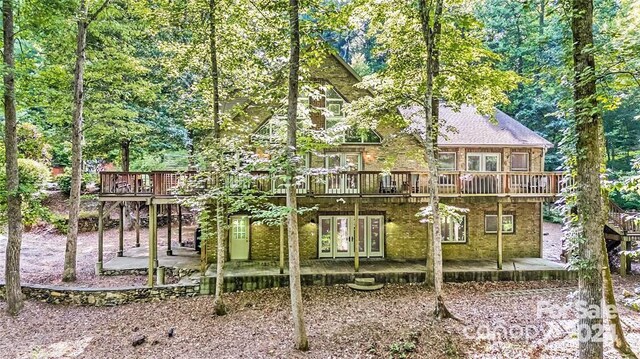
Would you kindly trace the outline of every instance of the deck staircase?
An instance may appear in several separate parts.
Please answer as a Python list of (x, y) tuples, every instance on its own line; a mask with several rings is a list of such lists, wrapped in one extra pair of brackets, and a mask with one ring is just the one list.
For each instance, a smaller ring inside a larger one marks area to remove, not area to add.
[(638, 220), (640, 216), (640, 212), (630, 211), (625, 211), (616, 204), (611, 202), (609, 205), (609, 213), (607, 225), (612, 231), (619, 236), (627, 236), (631, 239), (640, 239), (640, 224)]

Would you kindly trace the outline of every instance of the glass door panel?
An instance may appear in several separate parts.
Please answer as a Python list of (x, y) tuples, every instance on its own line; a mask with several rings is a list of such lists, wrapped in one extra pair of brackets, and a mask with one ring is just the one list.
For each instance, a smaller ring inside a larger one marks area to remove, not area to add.
[(384, 246), (383, 241), (384, 236), (383, 231), (383, 216), (368, 216), (368, 232), (369, 252), (369, 256), (383, 256), (383, 250)]
[(348, 257), (353, 256), (353, 233), (352, 222), (351, 218), (347, 217), (335, 217), (334, 227), (335, 229), (335, 257)]
[[(329, 173), (327, 180), (327, 193), (340, 193), (341, 189), (341, 175), (338, 173)], [(327, 157), (327, 169), (332, 171), (338, 172), (341, 166), (341, 157), (338, 153)]]
[(366, 239), (368, 238), (366, 228), (367, 230), (367, 217), (365, 217), (359, 216), (358, 220), (359, 224), (359, 241), (358, 239), (359, 255), (362, 256), (366, 256), (367, 254), (367, 241)]
[(359, 177), (357, 171), (360, 169), (360, 154), (344, 154), (344, 165), (345, 169), (349, 172), (355, 172), (357, 173), (347, 173), (345, 177), (345, 182), (344, 186), (345, 190), (345, 193), (359, 193)]
[(333, 257), (333, 238), (332, 221), (332, 217), (319, 217), (320, 227), (319, 250), (319, 257)]

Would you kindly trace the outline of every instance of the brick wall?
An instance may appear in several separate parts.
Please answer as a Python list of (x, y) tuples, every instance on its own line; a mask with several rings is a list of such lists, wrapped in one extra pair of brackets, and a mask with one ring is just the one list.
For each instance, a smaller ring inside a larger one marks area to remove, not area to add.
[[(421, 224), (415, 215), (425, 203), (371, 203), (361, 203), (360, 210), (361, 215), (370, 214), (383, 214), (385, 218), (385, 259), (426, 259), (428, 230), (426, 224)], [(442, 243), (444, 260), (492, 259), (497, 257), (497, 234), (485, 234), (485, 214), (496, 214), (498, 204), (488, 199), (469, 199), (445, 199), (444, 201), (470, 210), (467, 216), (467, 243)], [(540, 203), (503, 203), (503, 214), (513, 214), (515, 219), (515, 232), (511, 234), (503, 234), (503, 255), (505, 259), (520, 257), (539, 257), (541, 252), (540, 243)], [(353, 203), (324, 203), (318, 205), (318, 210), (304, 215), (299, 220), (300, 254), (302, 259), (311, 259), (318, 258), (318, 215), (353, 215)], [(252, 222), (250, 228), (250, 260), (277, 260), (279, 256), (280, 231), (278, 226), (273, 226)], [(215, 236), (208, 236), (208, 246), (213, 249), (208, 251), (209, 260), (213, 262), (215, 258)], [(285, 258), (287, 255), (286, 227), (285, 229)], [(301, 199), (301, 206), (306, 201), (313, 201), (313, 199)], [(204, 228), (213, 228), (211, 225)]]

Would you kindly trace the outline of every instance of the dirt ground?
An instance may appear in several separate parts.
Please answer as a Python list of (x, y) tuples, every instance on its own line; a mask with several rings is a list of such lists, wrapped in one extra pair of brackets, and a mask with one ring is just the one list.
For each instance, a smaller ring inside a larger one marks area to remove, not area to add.
[[(305, 317), (311, 349), (305, 354), (292, 349), (292, 332), (287, 288), (228, 294), (225, 298), (231, 314), (223, 317), (213, 317), (212, 298), (208, 296), (151, 303), (141, 303), (108, 308), (54, 306), (28, 300), (24, 311), (16, 318), (10, 318), (3, 311), (5, 303), (0, 301), (0, 326), (4, 329), (0, 341), (0, 352), (4, 358), (313, 358), (399, 358), (403, 355), (412, 358), (572, 358), (578, 344), (572, 329), (575, 324), (573, 311), (562, 312), (558, 317), (538, 309), (568, 303), (567, 297), (576, 288), (575, 283), (555, 282), (481, 283), (447, 284), (445, 290), (449, 308), (460, 320), (433, 321), (430, 316), (433, 309), (433, 293), (419, 285), (393, 285), (376, 292), (355, 292), (343, 286), (304, 288)], [(636, 349), (640, 349), (640, 317), (623, 307), (620, 312), (626, 327), (628, 339)], [(638, 285), (638, 277), (616, 278), (618, 294), (624, 288), (631, 290)], [(131, 346), (135, 335), (146, 335), (146, 342), (137, 347)], [(606, 338), (607, 358), (618, 357)], [(522, 292), (526, 289), (536, 289), (541, 293), (535, 291)], [(173, 329), (173, 338), (167, 335)]]
[[(54, 233), (50, 229), (24, 233), (23, 239), (21, 261), (21, 276), (23, 283), (42, 284), (69, 285), (91, 287), (104, 287), (146, 285), (146, 276), (122, 276), (108, 277), (95, 275), (95, 265), (97, 261), (97, 232), (80, 233), (78, 239), (77, 266), (77, 282), (70, 284), (61, 282), (64, 263), (66, 236)], [(118, 248), (118, 228), (105, 230), (104, 237), (104, 261), (106, 262), (116, 256)], [(6, 238), (0, 233), (0, 282), (4, 282), (4, 274)], [(135, 248), (135, 231), (125, 231), (124, 242), (125, 256), (128, 248)], [(167, 239), (166, 228), (159, 228), (158, 235), (159, 251), (165, 251)], [(182, 237), (187, 241), (192, 242), (194, 226), (185, 226)], [(148, 239), (148, 232), (146, 228), (141, 228), (141, 246), (145, 247)], [(172, 246), (178, 246), (177, 229), (175, 225), (172, 235)]]

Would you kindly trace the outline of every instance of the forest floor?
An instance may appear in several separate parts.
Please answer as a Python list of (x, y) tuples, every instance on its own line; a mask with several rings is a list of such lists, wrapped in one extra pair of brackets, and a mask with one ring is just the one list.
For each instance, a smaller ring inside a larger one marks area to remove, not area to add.
[[(420, 285), (388, 285), (380, 291), (370, 293), (354, 292), (344, 286), (303, 288), (305, 314), (311, 347), (308, 353), (293, 351), (288, 288), (226, 294), (230, 314), (223, 317), (213, 317), (212, 297), (185, 298), (149, 303), (137, 303), (108, 308), (51, 305), (27, 300), (24, 311), (15, 319), (4, 314), (5, 302), (0, 302), (0, 325), (4, 330), (0, 340), (0, 357), (7, 358), (241, 358), (449, 358), (464, 357), (487, 358), (573, 358), (577, 345), (574, 329), (576, 323), (574, 310), (566, 307), (576, 287), (576, 282), (522, 282), (445, 284), (445, 293), (449, 308), (460, 320), (433, 321), (430, 315), (433, 309), (433, 291)], [(22, 260), (22, 274), (24, 283), (60, 284), (66, 237), (49, 231), (25, 233)], [(101, 287), (145, 284), (145, 276), (95, 277), (94, 272), (96, 257), (96, 233), (82, 233), (79, 238), (77, 286)], [(546, 224), (544, 232), (545, 259), (560, 260), (560, 225)], [(640, 351), (640, 315), (621, 306), (620, 310), (631, 345)], [(640, 283), (638, 274), (623, 278), (615, 276), (616, 294), (620, 300), (624, 289), (632, 292)], [(117, 251), (117, 228), (105, 231), (105, 260), (112, 258)], [(135, 245), (135, 231), (125, 232), (125, 251)], [(0, 282), (4, 275), (4, 240), (0, 238)], [(132, 340), (139, 335), (146, 335), (146, 343), (133, 347)], [(607, 340), (607, 357), (618, 357)], [(159, 243), (166, 243), (166, 230), (159, 230)], [(140, 239), (147, 240), (147, 231), (143, 228)], [(191, 228), (184, 233), (190, 240), (193, 235)], [(555, 311), (540, 312), (552, 305)], [(173, 329), (172, 338), (166, 334)]]
[[(77, 281), (73, 283), (67, 283), (61, 282), (64, 262), (65, 249), (67, 236), (53, 232), (50, 228), (40, 228), (23, 234), (21, 261), (21, 278), (23, 283), (36, 284), (51, 284), (64, 286), (71, 285), (75, 287), (104, 287), (145, 286), (147, 277), (130, 275), (122, 276), (95, 276), (95, 266), (97, 259), (97, 232), (79, 233), (77, 250)], [(116, 256), (118, 248), (118, 228), (105, 230), (104, 237), (104, 259), (105, 263)], [(4, 282), (4, 264), (6, 240), (0, 233), (0, 282)], [(124, 231), (124, 251), (126, 256), (128, 249), (135, 248), (135, 231)], [(166, 228), (158, 230), (159, 251), (165, 252), (166, 248)], [(185, 226), (183, 236), (192, 246), (194, 226)], [(148, 231), (145, 227), (140, 229), (141, 246), (147, 247)], [(173, 246), (177, 246), (177, 228), (172, 237)]]
[[(292, 349), (293, 340), (287, 288), (231, 293), (224, 296), (230, 313), (222, 317), (213, 316), (212, 297), (183, 298), (150, 303), (138, 303), (109, 308), (103, 307), (56, 306), (29, 300), (18, 318), (10, 318), (4, 312), (5, 302), (0, 302), (0, 326), (4, 329), (0, 341), (0, 352), (3, 358), (316, 358), (571, 358), (577, 350), (577, 340), (573, 329), (576, 325), (574, 309), (567, 309), (569, 297), (576, 288), (575, 282), (478, 283), (445, 284), (445, 294), (449, 309), (461, 320), (434, 321), (431, 317), (434, 299), (432, 291), (420, 285), (389, 285), (377, 292), (355, 292), (342, 285), (330, 287), (307, 287), (303, 289), (306, 322), (311, 350), (303, 354)], [(630, 344), (640, 351), (640, 315), (621, 306), (620, 311)], [(617, 294), (638, 287), (638, 276), (615, 277)], [(609, 338), (605, 338), (606, 358), (618, 357), (611, 347)], [(131, 340), (142, 335), (146, 337), (145, 343), (134, 347)]]

